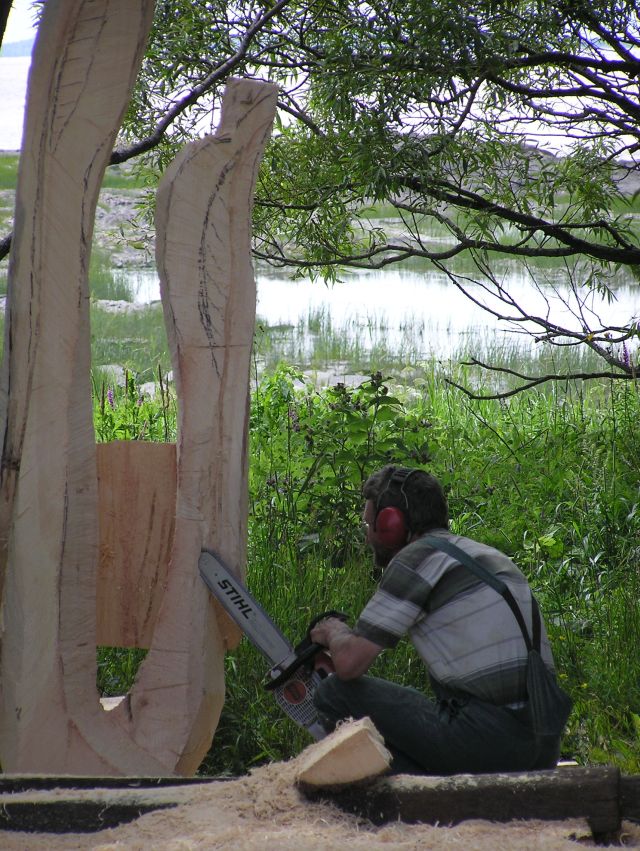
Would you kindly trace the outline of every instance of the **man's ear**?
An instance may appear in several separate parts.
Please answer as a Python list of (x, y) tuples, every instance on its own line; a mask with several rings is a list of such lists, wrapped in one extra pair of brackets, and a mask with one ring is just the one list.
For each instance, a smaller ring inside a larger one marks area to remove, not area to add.
[(407, 543), (410, 536), (410, 531), (403, 511), (395, 507), (390, 506), (380, 510), (377, 514), (373, 528), (373, 539), (378, 545), (390, 550), (399, 550)]

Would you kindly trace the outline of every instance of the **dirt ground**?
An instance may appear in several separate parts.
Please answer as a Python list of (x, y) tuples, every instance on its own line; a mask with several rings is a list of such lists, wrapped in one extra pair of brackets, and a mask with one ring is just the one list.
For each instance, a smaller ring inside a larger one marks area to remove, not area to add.
[[(170, 809), (151, 812), (128, 824), (91, 834), (34, 834), (0, 831), (0, 848), (4, 851), (55, 851), (59, 849), (90, 849), (94, 851), (115, 851), (119, 849), (187, 851), (194, 849), (240, 849), (250, 851), (310, 851), (334, 849), (397, 849), (401, 851), (417, 849), (477, 849), (481, 851), (531, 851), (535, 849), (565, 849), (571, 851), (594, 845), (585, 820), (551, 822), (517, 821), (501, 824), (477, 820), (465, 822), (450, 828), (396, 823), (378, 828), (353, 816), (344, 814), (331, 804), (308, 802), (294, 786), (295, 760), (262, 767), (238, 780), (194, 786), (189, 803)], [(640, 847), (640, 825), (624, 823), (621, 840), (625, 847)]]

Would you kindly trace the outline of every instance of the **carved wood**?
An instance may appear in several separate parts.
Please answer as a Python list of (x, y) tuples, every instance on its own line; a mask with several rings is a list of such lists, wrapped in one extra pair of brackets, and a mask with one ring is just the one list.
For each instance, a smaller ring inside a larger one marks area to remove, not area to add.
[[(238, 640), (235, 632), (225, 640), (213, 605), (197, 571), (198, 556), (203, 546), (217, 551), (227, 563), (244, 573), (248, 503), (247, 484), (247, 449), (250, 358), (254, 331), (256, 290), (251, 258), (251, 207), (258, 166), (275, 114), (277, 88), (273, 85), (245, 80), (231, 80), (227, 86), (217, 135), (188, 144), (168, 168), (158, 189), (156, 211), (156, 254), (163, 305), (179, 403), (176, 522), (167, 589), (152, 642), (128, 708), (132, 715), (136, 741), (168, 760), (177, 759), (177, 772), (187, 774), (195, 771), (217, 725), (224, 698), (222, 662), (228, 639)], [(148, 724), (147, 717), (173, 718), (172, 723)], [(140, 712), (146, 715), (144, 724), (136, 724)], [(187, 745), (180, 745), (189, 730)]]
[(129, 441), (118, 441), (97, 445), (98, 514), (99, 520), (99, 562), (97, 582), (97, 645), (148, 648), (166, 587), (170, 552), (173, 538), (176, 498), (176, 444)]
[(30, 74), (24, 141), (18, 175), (15, 235), (10, 259), (7, 324), (2, 386), (4, 396), (1, 528), (8, 543), (3, 608), (0, 756), (4, 771), (111, 773), (140, 766), (142, 773), (162, 770), (161, 763), (134, 746), (125, 733), (114, 726), (100, 706), (95, 687), (97, 524), (96, 452), (91, 409), (88, 267), (95, 208), (103, 174), (137, 73), (153, 12), (153, 3), (146, 0), (48, 0), (41, 23)]
[[(181, 399), (175, 524), (167, 586), (148, 656), (132, 692), (108, 713), (102, 707), (96, 689), (96, 594), (99, 551), (97, 462), (91, 412), (88, 259), (98, 190), (142, 54), (153, 11), (151, 0), (48, 0), (41, 25), (30, 79), (25, 140), (18, 177), (15, 237), (12, 247), (0, 404), (3, 450), (0, 489), (0, 565), (6, 568), (2, 616), (2, 698), (0, 704), (0, 758), (5, 772), (156, 776), (194, 772), (209, 746), (223, 701), (223, 654), (226, 643), (237, 639), (218, 618), (197, 570), (197, 557), (202, 545), (218, 549), (227, 561), (243, 569), (246, 528), (246, 431), (249, 354), (254, 321), (255, 288), (249, 250), (251, 200), (257, 167), (275, 110), (275, 86), (237, 80), (230, 88), (217, 136), (188, 147), (165, 178), (159, 200), (159, 246), (166, 314)], [(113, 535), (103, 523), (102, 546), (115, 549)]]

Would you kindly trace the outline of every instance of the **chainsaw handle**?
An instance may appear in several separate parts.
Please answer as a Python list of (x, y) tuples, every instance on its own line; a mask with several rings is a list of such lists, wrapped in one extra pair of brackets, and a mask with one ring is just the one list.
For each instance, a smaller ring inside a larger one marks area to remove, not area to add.
[(333, 610), (322, 613), (313, 618), (307, 630), (306, 636), (295, 648), (295, 657), (291, 663), (273, 678), (267, 680), (264, 686), (266, 690), (272, 690), (276, 688), (292, 676), (296, 670), (310, 661), (315, 655), (321, 651), (326, 651), (327, 648), (322, 645), (312, 642), (310, 638), (310, 633), (314, 626), (322, 620), (333, 617), (345, 622), (349, 619), (345, 613)]
[(263, 687), (267, 690), (273, 690), (291, 677), (294, 672), (309, 661), (319, 652), (326, 649), (321, 644), (311, 643), (301, 651), (290, 664), (277, 675), (273, 679), (269, 679)]
[(313, 618), (310, 623), (307, 630), (307, 635), (309, 637), (312, 630), (320, 621), (331, 618), (335, 618), (344, 622), (348, 622), (348, 615), (343, 612), (333, 610), (329, 610), (318, 615)]

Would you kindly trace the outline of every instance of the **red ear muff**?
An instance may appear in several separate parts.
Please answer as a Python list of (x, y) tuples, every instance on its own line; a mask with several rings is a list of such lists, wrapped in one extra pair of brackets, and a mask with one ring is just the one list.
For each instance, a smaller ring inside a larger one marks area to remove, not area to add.
[(399, 549), (406, 544), (409, 535), (409, 531), (404, 513), (399, 509), (391, 506), (381, 509), (377, 514), (374, 526), (375, 540), (382, 546), (391, 550)]

